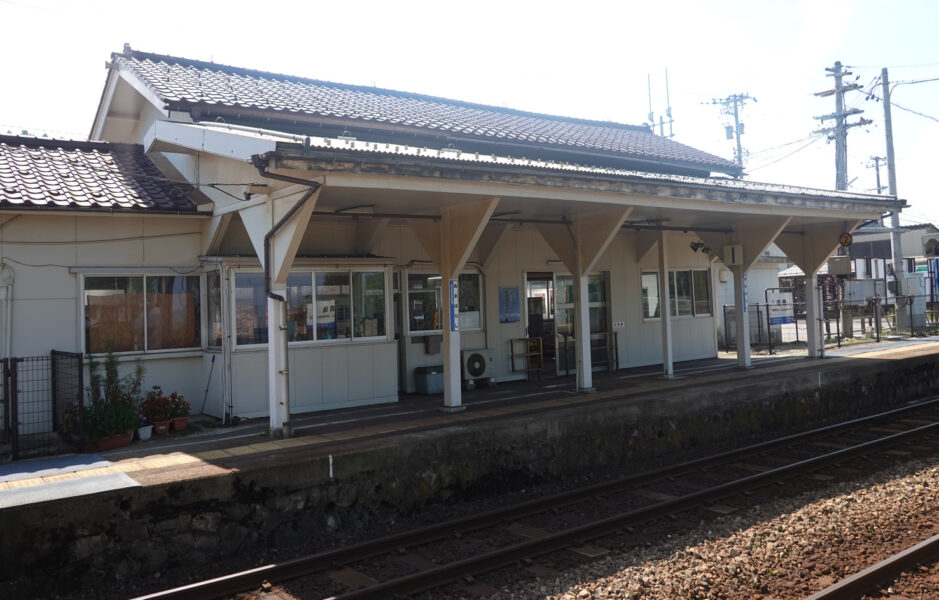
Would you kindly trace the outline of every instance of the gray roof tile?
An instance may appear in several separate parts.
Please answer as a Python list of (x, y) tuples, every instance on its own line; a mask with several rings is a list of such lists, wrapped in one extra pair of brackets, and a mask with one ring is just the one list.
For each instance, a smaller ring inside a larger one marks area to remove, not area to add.
[(0, 207), (47, 209), (70, 209), (79, 207), (105, 210), (118, 209), (164, 212), (196, 212), (196, 205), (177, 186), (167, 180), (147, 157), (139, 145), (41, 139), (15, 136), (0, 136)]
[(378, 123), (430, 133), (443, 133), (485, 141), (507, 141), (536, 148), (587, 152), (593, 155), (664, 163), (702, 170), (735, 174), (739, 168), (732, 162), (657, 135), (643, 127), (546, 115), (378, 88), (348, 85), (245, 69), (174, 57), (141, 52), (126, 48), (123, 53), (111, 55), (113, 61), (138, 77), (164, 101), (180, 109), (229, 107), (258, 110), (270, 113), (347, 120), (352, 124)]

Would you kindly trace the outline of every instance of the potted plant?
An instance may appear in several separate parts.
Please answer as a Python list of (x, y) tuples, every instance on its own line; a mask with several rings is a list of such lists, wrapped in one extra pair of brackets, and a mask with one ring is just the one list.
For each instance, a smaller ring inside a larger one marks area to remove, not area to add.
[(171, 407), (172, 426), (174, 430), (179, 431), (185, 429), (188, 424), (189, 417), (191, 409), (190, 403), (181, 395), (174, 391), (169, 396)]
[(153, 427), (153, 433), (160, 435), (167, 435), (169, 431), (172, 415), (172, 407), (170, 399), (164, 395), (160, 386), (154, 385), (152, 389), (146, 393), (140, 405), (140, 414), (144, 416)]
[(146, 441), (150, 439), (153, 431), (153, 425), (149, 421), (146, 415), (141, 412), (138, 412), (138, 421), (136, 431), (137, 440)]
[(139, 394), (144, 372), (142, 365), (138, 362), (133, 373), (123, 378), (118, 376), (118, 359), (112, 352), (108, 352), (104, 362), (104, 375), (99, 370), (100, 366), (93, 356), (89, 357), (88, 364), (91, 385), (87, 390), (90, 402), (84, 407), (83, 417), (86, 436), (83, 450), (87, 452), (96, 452), (120, 447), (130, 443), (138, 420), (136, 405), (136, 399)]

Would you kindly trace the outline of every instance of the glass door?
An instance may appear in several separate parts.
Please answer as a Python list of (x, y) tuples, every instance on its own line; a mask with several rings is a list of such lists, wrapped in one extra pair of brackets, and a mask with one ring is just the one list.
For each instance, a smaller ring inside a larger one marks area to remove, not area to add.
[[(555, 279), (556, 283), (556, 297), (557, 301), (555, 310), (557, 334), (557, 368), (559, 373), (568, 374), (576, 371), (575, 329), (574, 325), (575, 307), (574, 282), (571, 275), (557, 275)], [(609, 354), (607, 347), (607, 339), (609, 335), (607, 273), (602, 272), (588, 275), (587, 296), (591, 343), (591, 360), (594, 365), (607, 363)]]

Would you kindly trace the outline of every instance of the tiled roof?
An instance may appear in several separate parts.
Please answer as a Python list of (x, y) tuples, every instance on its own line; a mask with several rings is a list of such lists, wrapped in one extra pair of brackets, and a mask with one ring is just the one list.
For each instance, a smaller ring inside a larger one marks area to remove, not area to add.
[(0, 136), (0, 208), (87, 210), (138, 210), (164, 212), (196, 212), (196, 205), (172, 183), (165, 179), (154, 164), (147, 158), (139, 145), (96, 142), (51, 140), (12, 136)]
[(135, 51), (125, 46), (125, 52), (111, 55), (114, 63), (135, 74), (165, 102), (179, 108), (230, 108), (253, 109), (294, 118), (302, 116), (365, 124), (374, 124), (449, 136), (455, 139), (506, 142), (527, 146), (588, 154), (580, 160), (589, 162), (589, 155), (614, 157), (731, 174), (740, 169), (732, 162), (654, 134), (643, 127), (553, 116), (371, 87), (341, 84), (238, 68), (205, 62)]

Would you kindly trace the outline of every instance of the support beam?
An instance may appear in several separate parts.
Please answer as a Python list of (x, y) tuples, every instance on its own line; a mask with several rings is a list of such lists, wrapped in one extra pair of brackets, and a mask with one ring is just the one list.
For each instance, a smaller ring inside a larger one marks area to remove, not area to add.
[(441, 300), (442, 326), (442, 348), (444, 375), (444, 409), (450, 411), (462, 410), (460, 372), (460, 359), (461, 339), (458, 327), (458, 306), (454, 306), (454, 290), (458, 283), (458, 274), (464, 267), (472, 250), (478, 241), (498, 203), (499, 198), (490, 198), (480, 201), (446, 207), (441, 210), (440, 222), (414, 219), (410, 223), (421, 244), (439, 270), (442, 278)]
[(356, 221), (356, 231), (355, 250), (358, 255), (365, 256), (370, 255), (378, 242), (382, 233), (387, 227), (390, 222), (390, 218), (376, 218), (374, 219), (360, 219)]
[(644, 262), (648, 255), (655, 247), (658, 242), (659, 236), (657, 232), (649, 230), (643, 230), (635, 233), (635, 241), (636, 245), (635, 254), (638, 263)]
[(203, 231), (201, 249), (202, 255), (209, 255), (217, 253), (221, 242), (227, 231), (231, 221), (232, 216), (230, 213), (221, 215), (213, 215), (209, 222)]
[(485, 270), (489, 268), (499, 246), (506, 237), (510, 230), (510, 225), (507, 223), (494, 223), (490, 222), (479, 239), (476, 246), (478, 252), (479, 262)]
[(734, 286), (734, 306), (737, 359), (738, 366), (745, 369), (751, 368), (752, 364), (750, 349), (749, 316), (747, 292), (747, 283), (746, 270), (741, 266), (729, 266), (733, 276)]
[(822, 351), (824, 344), (822, 337), (822, 327), (820, 327), (820, 314), (819, 307), (821, 299), (818, 292), (817, 283), (818, 269), (805, 272), (805, 282), (806, 320), (808, 356), (813, 358), (819, 357)]
[(671, 305), (669, 282), (669, 267), (667, 237), (668, 231), (659, 231), (658, 249), (659, 275), (659, 288), (660, 310), (663, 362), (663, 376), (667, 379), (674, 379), (674, 374), (672, 339), (672, 331), (670, 315)]
[(819, 322), (821, 299), (816, 289), (818, 272), (839, 245), (839, 236), (845, 232), (852, 232), (861, 224), (860, 220), (815, 223), (803, 225), (799, 231), (787, 231), (782, 233), (775, 242), (798, 267), (805, 273), (805, 291), (808, 352), (808, 357), (818, 357), (824, 354), (824, 343)]
[(590, 346), (590, 330), (587, 276), (595, 267), (603, 253), (621, 229), (624, 222), (632, 211), (632, 207), (619, 207), (611, 209), (575, 215), (568, 225), (539, 224), (538, 228), (542, 235), (572, 274), (575, 300), (574, 331), (577, 372), (577, 389), (583, 391), (593, 391), (592, 378), (592, 364)]
[[(268, 197), (266, 202), (245, 208), (240, 214), (260, 262), (269, 270), (271, 281), (271, 291), (281, 297), (286, 297), (286, 282), (289, 271), (322, 189), (321, 187), (307, 199), (303, 205), (271, 238), (270, 264), (267, 264), (264, 248), (264, 239), (273, 228), (311, 189), (274, 199)], [(267, 297), (268, 361), (268, 393), (270, 428), (271, 432), (285, 432), (289, 427), (290, 416), (288, 387), (289, 383), (286, 320), (286, 303)], [(297, 186), (297, 192), (302, 191), (302, 186)]]
[(797, 230), (783, 231), (775, 242), (783, 251), (804, 273), (817, 272), (825, 263), (839, 245), (839, 236), (845, 232), (853, 232), (863, 221), (857, 220), (805, 224)]

